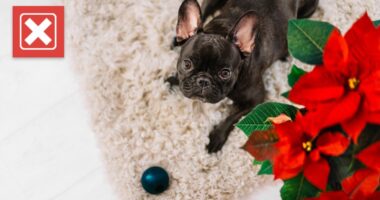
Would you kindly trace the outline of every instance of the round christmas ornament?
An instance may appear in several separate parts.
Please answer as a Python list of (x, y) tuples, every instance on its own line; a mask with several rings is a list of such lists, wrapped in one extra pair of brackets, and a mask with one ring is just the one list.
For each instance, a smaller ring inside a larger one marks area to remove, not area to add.
[(144, 171), (144, 172), (141, 178), (141, 183), (145, 191), (151, 194), (159, 194), (165, 191), (169, 186), (169, 178), (168, 174), (165, 169), (155, 166), (151, 167)]

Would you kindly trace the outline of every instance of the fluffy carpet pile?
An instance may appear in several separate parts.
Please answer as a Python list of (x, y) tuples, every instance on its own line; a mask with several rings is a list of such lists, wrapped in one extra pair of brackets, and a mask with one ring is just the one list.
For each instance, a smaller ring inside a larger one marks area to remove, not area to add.
[[(224, 118), (231, 102), (227, 100), (215, 105), (205, 104), (184, 98), (178, 90), (170, 91), (163, 80), (174, 72), (179, 49), (172, 51), (169, 47), (175, 32), (175, 27), (180, 0), (66, 0), (66, 19), (71, 57), (75, 68), (82, 80), (92, 118), (93, 128), (107, 168), (110, 180), (119, 196), (122, 200), (145, 199), (160, 199), (164, 200), (175, 199), (240, 199), (262, 185), (273, 185), (271, 177), (256, 176), (257, 168), (252, 165), (252, 157), (240, 148), (247, 139), (243, 133), (235, 129), (221, 152), (210, 156), (204, 148), (208, 142), (208, 133), (214, 125)], [(321, 0), (320, 7), (313, 17), (336, 24), (345, 32), (351, 24), (367, 10), (373, 19), (380, 19), (380, 0)], [(171, 175), (170, 189), (158, 196), (152, 196), (145, 193), (140, 184), (141, 173), (147, 168), (155, 165), (163, 166)], [(265, 74), (266, 86), (269, 93), (268, 100), (285, 101), (279, 94), (289, 89), (285, 78), (293, 61), (275, 63)], [(279, 198), (278, 186), (274, 193), (271, 198)]]

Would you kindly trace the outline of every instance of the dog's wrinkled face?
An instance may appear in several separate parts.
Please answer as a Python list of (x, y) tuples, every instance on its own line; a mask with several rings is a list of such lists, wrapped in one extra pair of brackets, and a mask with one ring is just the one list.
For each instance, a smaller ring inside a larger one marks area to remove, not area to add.
[(250, 11), (243, 15), (236, 23), (229, 33), (225, 36), (201, 32), (202, 27), (200, 7), (196, 0), (185, 0), (180, 7), (176, 32), (176, 36), (177, 42), (184, 43), (180, 55), (177, 66), (177, 72), (180, 88), (185, 97), (199, 99), (205, 102), (216, 103), (223, 99), (230, 93), (238, 79), (239, 73), (244, 55), (249, 55), (253, 50), (255, 45), (254, 43), (256, 32), (257, 17), (255, 13)]
[(211, 103), (216, 103), (225, 98), (233, 88), (238, 78), (240, 69), (241, 57), (240, 52), (237, 47), (225, 38), (219, 35), (207, 34), (201, 33), (191, 38), (183, 45), (180, 57), (177, 66), (178, 78), (180, 82), (180, 89), (186, 97), (200, 100)]

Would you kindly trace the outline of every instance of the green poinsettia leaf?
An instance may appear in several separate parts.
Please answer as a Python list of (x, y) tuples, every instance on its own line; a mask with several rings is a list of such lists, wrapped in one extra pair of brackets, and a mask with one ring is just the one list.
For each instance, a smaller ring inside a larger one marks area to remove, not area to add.
[(282, 114), (284, 114), (288, 116), (292, 119), (294, 119), (296, 114), (298, 110), (297, 108), (291, 105), (273, 102), (265, 102), (267, 103), (260, 104), (254, 108), (251, 112), (240, 121), (236, 126), (237, 127), (243, 131), (247, 136), (249, 136), (255, 131), (260, 131), (267, 130), (272, 127), (272, 123), (267, 119), (270, 117), (276, 117)]
[(354, 170), (358, 170), (357, 169), (355, 165), (359, 163), (351, 156), (353, 155), (342, 155), (344, 156), (334, 157), (328, 157), (328, 161), (330, 166), (330, 175), (328, 180), (328, 184), (332, 190), (340, 190), (342, 189), (341, 184), (342, 180), (353, 174)]
[(365, 128), (360, 135), (358, 139), (358, 144), (355, 148), (355, 152), (353, 153), (358, 153), (368, 147), (372, 144), (378, 141), (380, 141), (380, 125), (371, 124), (367, 124)]
[(262, 165), (264, 161), (259, 161), (255, 159), (253, 162), (253, 165)]
[(288, 91), (283, 93), (282, 92), (281, 96), (286, 98), (290, 97), (289, 96), (290, 91)]
[(261, 167), (258, 173), (258, 175), (269, 175), (273, 174), (273, 167), (270, 161), (268, 160), (267, 160), (263, 162), (262, 163)]
[(380, 26), (380, 20), (376, 20), (378, 21), (374, 21), (374, 23), (376, 27), (379, 26)]
[(272, 160), (273, 158), (277, 153), (278, 152), (276, 147), (275, 146), (278, 140), (278, 137), (273, 128), (263, 131), (254, 131), (249, 137), (249, 138), (243, 148), (252, 155), (255, 159), (259, 161)]
[(289, 75), (288, 76), (288, 83), (290, 87), (293, 87), (298, 80), (304, 75), (307, 73), (307, 72), (300, 68), (299, 68), (295, 65), (293, 65), (291, 69), (291, 71)]
[(284, 184), (280, 191), (281, 193), (282, 200), (300, 200), (309, 197), (315, 197), (319, 191), (318, 189), (308, 182), (302, 174), (301, 174), (296, 177), (292, 179), (284, 181)]
[(331, 33), (335, 28), (334, 26), (329, 23), (325, 22), (316, 21), (305, 19), (296, 19), (288, 21), (288, 45), (289, 50), (293, 57), (294, 57), (305, 63), (315, 65), (322, 64), (322, 60), (323, 50), (328, 39)]

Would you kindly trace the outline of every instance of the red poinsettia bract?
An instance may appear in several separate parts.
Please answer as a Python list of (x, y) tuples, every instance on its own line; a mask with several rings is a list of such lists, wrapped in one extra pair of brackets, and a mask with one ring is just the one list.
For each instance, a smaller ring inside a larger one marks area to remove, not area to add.
[(341, 124), (342, 128), (357, 142), (358, 137), (361, 132), (367, 123), (380, 123), (380, 28), (376, 29), (366, 13), (362, 18), (357, 21), (343, 38), (337, 29), (333, 31), (325, 47), (323, 55), (323, 65), (315, 67), (313, 71), (301, 77), (299, 81), (295, 84), (289, 95), (289, 99), (296, 103), (304, 105), (309, 111), (309, 115), (313, 115), (313, 118), (319, 119), (320, 129), (334, 125)]
[(343, 134), (336, 132), (327, 132), (318, 136), (310, 130), (310, 123), (299, 113), (298, 113), (294, 122), (287, 122), (280, 124), (274, 124), (279, 140), (276, 145), (278, 152), (274, 159), (274, 175), (277, 180), (279, 178), (285, 180), (295, 177), (302, 171), (306, 179), (321, 190), (325, 190), (327, 184), (330, 168), (328, 163), (325, 158), (322, 157), (321, 154), (329, 156), (338, 156), (345, 152), (345, 151), (349, 145), (349, 141)]

